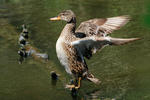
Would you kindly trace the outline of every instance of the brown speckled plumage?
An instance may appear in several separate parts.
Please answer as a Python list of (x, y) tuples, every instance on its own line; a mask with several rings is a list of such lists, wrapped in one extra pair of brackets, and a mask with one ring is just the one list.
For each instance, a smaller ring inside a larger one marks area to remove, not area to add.
[(81, 76), (82, 78), (82, 73), (86, 72), (87, 70), (87, 66), (82, 60), (82, 59), (78, 53), (78, 51), (76, 50), (77, 49), (72, 46), (68, 44), (64, 44), (64, 48), (66, 52), (67, 50), (66, 54), (67, 52), (67, 56), (70, 58), (68, 58), (69, 62), (69, 66), (71, 70), (71, 71), (74, 75)]
[(133, 41), (138, 40), (138, 38), (122, 39), (118, 38), (114, 38), (107, 36), (107, 35), (111, 33), (115, 30), (117, 30), (127, 23), (129, 21), (129, 17), (127, 16), (121, 16), (109, 18), (100, 19), (98, 18), (89, 20), (81, 23), (77, 29), (75, 31), (76, 25), (76, 18), (74, 13), (70, 10), (66, 10), (59, 14), (57, 18), (51, 18), (51, 20), (55, 20), (58, 19), (66, 21), (67, 23), (63, 30), (62, 31), (60, 36), (57, 41), (56, 46), (56, 50), (58, 58), (63, 66), (64, 66), (66, 71), (70, 74), (76, 77), (76, 78), (80, 77), (88, 79), (91, 81), (95, 82), (93, 83), (98, 83), (98, 80), (94, 78), (94, 76), (93, 75), (89, 73), (87, 65), (84, 58), (85, 57), (89, 59), (92, 55), (94, 53), (98, 50), (99, 50), (108, 45), (120, 45), (128, 43)]

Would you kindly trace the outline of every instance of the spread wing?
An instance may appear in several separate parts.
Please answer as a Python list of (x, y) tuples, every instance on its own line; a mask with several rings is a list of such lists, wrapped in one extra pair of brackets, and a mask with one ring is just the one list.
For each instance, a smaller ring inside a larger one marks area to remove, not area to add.
[(111, 33), (115, 30), (118, 30), (119, 29), (129, 21), (129, 16), (125, 15), (126, 16), (111, 17), (113, 18), (98, 19), (100, 18), (93, 19), (86, 21), (82, 22), (76, 30), (76, 34), (82, 34), (84, 33), (87, 37), (90, 36), (96, 35), (97, 36), (103, 36)]
[(71, 42), (71, 45), (75, 47), (77, 49), (78, 53), (89, 59), (92, 55), (94, 52), (95, 54), (97, 50), (99, 50), (108, 45), (121, 45), (134, 41), (140, 39), (138, 38), (133, 38), (125, 39), (117, 38), (107, 37), (109, 36), (105, 37), (101, 37), (91, 36), (92, 37), (88, 37), (84, 38)]

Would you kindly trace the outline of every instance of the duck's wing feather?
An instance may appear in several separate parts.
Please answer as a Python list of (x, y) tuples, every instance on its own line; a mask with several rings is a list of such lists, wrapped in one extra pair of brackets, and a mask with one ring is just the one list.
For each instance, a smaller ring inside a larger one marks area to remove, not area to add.
[(115, 30), (118, 30), (119, 29), (128, 22), (130, 18), (129, 17), (128, 15), (126, 15), (122, 16), (114, 17), (101, 19), (99, 18), (93, 19), (86, 21), (82, 22), (76, 30), (76, 34), (83, 33), (88, 37), (88, 36), (92, 36), (94, 35), (99, 36), (106, 35), (111, 33)]
[(97, 51), (108, 45), (121, 45), (134, 41), (140, 39), (138, 38), (133, 38), (125, 39), (117, 38), (107, 37), (109, 36), (105, 37), (101, 37), (93, 36), (92, 37), (88, 37), (84, 38), (71, 42), (71, 45), (75, 47), (79, 53), (83, 55), (85, 57), (89, 59), (92, 55), (93, 53), (97, 53), (95, 52)]

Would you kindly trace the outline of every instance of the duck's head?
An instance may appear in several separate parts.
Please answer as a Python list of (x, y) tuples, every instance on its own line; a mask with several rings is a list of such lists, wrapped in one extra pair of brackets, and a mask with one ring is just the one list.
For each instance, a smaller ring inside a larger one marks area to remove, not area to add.
[(74, 12), (70, 10), (66, 10), (64, 11), (57, 15), (59, 16), (51, 18), (50, 19), (51, 21), (62, 20), (66, 21), (67, 23), (76, 22), (76, 18), (74, 13), (72, 13)]

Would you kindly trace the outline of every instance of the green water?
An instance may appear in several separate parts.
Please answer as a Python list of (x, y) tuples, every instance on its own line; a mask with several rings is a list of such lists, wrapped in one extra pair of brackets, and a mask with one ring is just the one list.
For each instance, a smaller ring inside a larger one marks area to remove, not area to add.
[[(98, 100), (150, 100), (150, 45), (150, 28), (149, 5), (147, 1), (141, 0), (23, 0), (0, 0), (0, 100), (73, 100), (91, 100), (89, 99)], [(120, 37), (124, 38), (129, 37), (140, 37), (143, 39), (133, 43), (122, 46), (105, 47), (101, 52), (94, 55), (92, 59), (87, 61), (90, 71), (98, 78), (103, 82), (99, 86), (85, 80), (82, 82), (82, 86), (76, 98), (71, 96), (70, 91), (64, 88), (65, 84), (69, 82), (70, 77), (66, 73), (63, 68), (60, 64), (56, 56), (55, 48), (55, 44), (58, 37), (66, 22), (50, 22), (49, 18), (55, 16), (64, 9), (70, 9), (74, 11), (77, 16), (77, 20), (78, 24), (83, 21), (87, 20), (91, 18), (100, 17), (109, 17), (123, 15), (129, 15), (133, 18), (127, 25), (120, 30), (114, 32), (111, 36), (116, 37)], [(19, 56), (17, 55), (17, 51), (19, 47), (17, 43), (19, 35), (21, 31), (21, 24), (26, 24), (29, 30), (30, 44), (39, 49), (40, 52), (44, 52), (49, 54), (50, 58), (49, 62), (43, 62), (35, 60), (31, 58), (26, 59), (20, 66), (17, 60)], [(61, 75), (58, 81), (54, 85), (50, 77), (50, 72), (54, 70)]]

